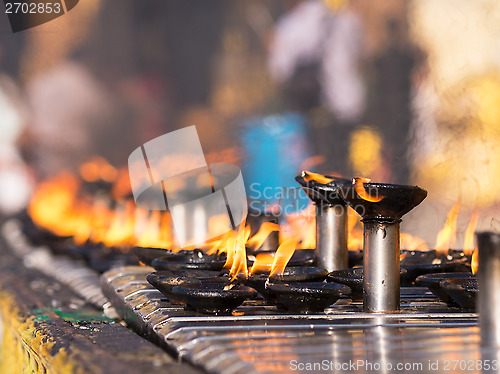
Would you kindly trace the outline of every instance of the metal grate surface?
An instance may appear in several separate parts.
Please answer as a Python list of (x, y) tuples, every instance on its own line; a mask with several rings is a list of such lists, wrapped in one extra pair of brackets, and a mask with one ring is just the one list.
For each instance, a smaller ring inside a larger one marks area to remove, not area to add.
[(377, 373), (400, 372), (423, 373), (459, 372), (476, 373), (485, 372), (485, 359), (489, 359), (490, 369), (494, 369), (495, 353), (480, 349), (476, 314), (463, 312), (438, 301), (425, 288), (401, 288), (402, 311), (396, 314), (371, 314), (362, 312), (362, 303), (354, 303), (349, 299), (341, 299), (322, 314), (302, 315), (286, 314), (257, 300), (247, 301), (229, 316), (209, 316), (186, 310), (171, 303), (145, 280), (145, 275), (155, 270), (147, 267), (122, 267), (107, 272), (101, 278), (102, 289), (117, 311), (136, 331), (163, 346), (181, 359), (186, 360), (210, 373), (234, 374), (245, 373), (287, 373), (308, 372)]

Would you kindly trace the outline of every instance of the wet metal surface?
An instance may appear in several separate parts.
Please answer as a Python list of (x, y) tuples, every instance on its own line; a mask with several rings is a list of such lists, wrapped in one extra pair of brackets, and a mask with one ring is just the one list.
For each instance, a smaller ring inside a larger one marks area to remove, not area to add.
[[(100, 278), (103, 291), (123, 318), (139, 332), (153, 340), (184, 360), (188, 361), (208, 372), (228, 374), (245, 373), (349, 372), (362, 373), (411, 372), (418, 373), (461, 372), (459, 366), (453, 370), (454, 360), (467, 360), (476, 362), (488, 352), (481, 351), (479, 340), (478, 319), (476, 313), (464, 312), (440, 302), (425, 288), (401, 288), (401, 311), (397, 313), (364, 313), (361, 303), (343, 297), (323, 313), (306, 315), (285, 313), (265, 304), (260, 300), (248, 300), (230, 315), (220, 316), (202, 315), (172, 304), (145, 280), (146, 274), (153, 269), (142, 267), (124, 267), (109, 271)], [(481, 373), (478, 365), (466, 373)]]

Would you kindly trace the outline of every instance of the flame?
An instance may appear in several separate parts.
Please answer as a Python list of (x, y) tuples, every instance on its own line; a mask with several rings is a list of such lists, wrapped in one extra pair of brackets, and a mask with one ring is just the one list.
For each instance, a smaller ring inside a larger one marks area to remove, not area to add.
[(267, 273), (271, 271), (272, 266), (273, 262), (274, 264), (275, 252), (266, 252), (264, 253), (260, 253), (256, 255), (256, 259), (249, 272), (250, 275), (262, 273)]
[(444, 226), (440, 231), (437, 236), (435, 248), (438, 251), (447, 251), (452, 248), (455, 244), (456, 237), (456, 233), (457, 219), (460, 208), (460, 202), (457, 202), (452, 208), (449, 212), (447, 218), (446, 222)]
[(286, 266), (293, 255), (299, 241), (297, 236), (292, 236), (281, 243), (276, 252), (273, 263), (271, 269), (270, 276), (276, 275), (281, 276), (283, 273)]
[(354, 179), (353, 177), (353, 182), (356, 193), (364, 200), (371, 202), (377, 202), (381, 201), (384, 197), (377, 194), (377, 196), (374, 196), (365, 189), (364, 184), (365, 183), (370, 182), (370, 178), (363, 178), (355, 177)]
[[(94, 242), (100, 242), (100, 239), (105, 235), (106, 231), (110, 224), (112, 214), (113, 214), (112, 210), (108, 207), (108, 202), (101, 198), (97, 198), (92, 201), (90, 208), (90, 214), (87, 215), (89, 220), (89, 224), (91, 228), (91, 233), (89, 239)], [(79, 214), (77, 211), (75, 214)]]
[(224, 243), (225, 245), (222, 249), (226, 254), (227, 257), (226, 262), (223, 267), (225, 269), (232, 269), (234, 258), (236, 243), (236, 237), (234, 233), (234, 231), (231, 231), (229, 235), (229, 232)]
[(240, 225), (238, 231), (232, 231), (233, 235), (227, 241), (226, 254), (227, 252), (227, 260), (224, 266), (227, 269), (230, 265), (229, 275), (231, 278), (231, 282), (235, 280), (239, 276), (243, 276), (245, 279), (248, 278), (247, 259), (246, 252), (246, 243), (250, 235), (250, 227), (246, 226), (244, 220)]
[[(208, 223), (209, 235), (210, 239), (204, 243), (203, 247), (207, 252), (207, 254), (228, 253), (228, 259), (226, 262), (225, 268), (230, 269), (232, 265), (232, 259), (233, 251), (228, 251), (228, 248), (232, 248), (234, 246), (228, 244), (228, 240), (232, 240), (232, 238), (236, 235), (234, 230), (228, 231), (221, 235), (217, 233), (224, 232), (230, 224), (228, 216), (225, 214), (211, 216)], [(250, 228), (248, 228), (248, 235), (250, 232)]]
[(75, 198), (80, 186), (76, 177), (69, 174), (64, 173), (48, 181), (41, 183), (39, 187), (35, 192), (28, 207), (28, 211), (33, 220), (42, 227), (49, 229), (57, 235), (64, 236), (73, 235), (73, 230), (68, 221), (62, 219), (66, 218), (71, 211), (75, 201)]
[[(153, 212), (150, 217), (144, 212), (139, 211), (132, 200), (118, 200), (115, 208), (110, 208), (108, 199), (101, 196), (81, 196), (80, 183), (77, 177), (69, 174), (63, 173), (47, 181), (41, 183), (35, 192), (29, 204), (28, 211), (34, 222), (39, 226), (45, 228), (59, 236), (72, 236), (75, 243), (80, 245), (89, 241), (125, 249), (134, 245), (141, 246), (153, 246), (161, 248), (173, 248), (173, 243), (171, 228), (171, 218), (169, 214), (160, 214), (160, 212)], [(94, 170), (96, 163), (88, 163), (83, 168), (83, 173), (89, 180), (90, 170)], [(101, 162), (99, 171), (111, 170)], [(101, 180), (105, 175), (100, 175)]]
[(71, 231), (73, 238), (76, 244), (81, 245), (85, 243), (89, 240), (92, 235), (93, 231), (93, 227), (92, 212), (89, 207), (91, 205), (78, 202), (72, 215), (67, 217), (64, 225), (71, 226), (73, 227), (68, 227), (69, 231)]
[(476, 274), (478, 269), (478, 260), (479, 252), (478, 248), (476, 248), (473, 253), (471, 260), (471, 270), (473, 274)]
[(111, 223), (109, 227), (102, 236), (99, 241), (110, 247), (117, 246), (124, 244), (132, 244), (134, 240), (135, 218), (134, 214), (135, 208), (133, 201), (129, 201), (125, 203), (118, 204), (111, 218)]
[(308, 171), (302, 171), (301, 175), (304, 179), (306, 182), (315, 181), (321, 184), (327, 184), (333, 181), (333, 179), (327, 177), (321, 174), (316, 173)]
[(259, 229), (258, 232), (247, 241), (246, 246), (251, 249), (257, 249), (261, 247), (267, 238), (271, 233), (275, 231), (279, 231), (279, 225), (271, 222), (264, 222)]
[(472, 214), (468, 225), (466, 231), (463, 250), (466, 255), (470, 255), (474, 250), (475, 247), (474, 242), (475, 237), (474, 235), (478, 220), (478, 213), (476, 209), (475, 209)]
[[(229, 231), (217, 238), (212, 239), (206, 243), (205, 244), (205, 249), (207, 249), (207, 254), (223, 253), (227, 253), (227, 241), (230, 240), (233, 235), (233, 231)], [(226, 260), (226, 264), (230, 269), (232, 262), (230, 263)]]
[(142, 247), (151, 247), (167, 249), (168, 248), (173, 248), (173, 240), (171, 239), (170, 218), (168, 214), (163, 214), (159, 211), (152, 211), (143, 226), (139, 225), (135, 227), (136, 237), (136, 245)]
[(80, 188), (80, 183), (76, 177), (65, 173), (63, 173), (50, 180), (43, 182), (35, 192), (29, 204), (28, 211), (34, 222), (38, 225), (60, 236), (72, 236), (77, 244), (82, 244), (89, 240), (95, 231), (100, 230), (108, 224), (108, 210), (105, 202), (101, 199), (90, 200), (82, 198), (78, 199)]

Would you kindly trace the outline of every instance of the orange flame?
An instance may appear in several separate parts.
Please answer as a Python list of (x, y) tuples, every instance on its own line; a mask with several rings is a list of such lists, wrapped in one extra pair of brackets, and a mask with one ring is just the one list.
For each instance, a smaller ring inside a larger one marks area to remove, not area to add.
[(160, 211), (151, 211), (149, 218), (146, 221), (142, 228), (135, 227), (136, 235), (136, 246), (145, 247), (153, 247), (166, 249), (169, 248), (173, 248), (173, 242), (171, 234), (170, 215), (161, 213)]
[(29, 214), (36, 223), (43, 227), (51, 230), (56, 234), (62, 236), (73, 235), (73, 228), (66, 218), (71, 212), (80, 186), (76, 177), (69, 174), (64, 173), (48, 181), (41, 183), (31, 200), (28, 208)]
[[(207, 249), (207, 254), (223, 253), (227, 253), (227, 241), (230, 240), (233, 235), (233, 231), (229, 231), (224, 234), (218, 238), (215, 238), (209, 241), (205, 244), (205, 248)], [(229, 269), (231, 266), (227, 260), (226, 262), (226, 266), (227, 264)]]
[(369, 193), (364, 187), (364, 183), (370, 182), (370, 178), (363, 178), (355, 177), (354, 179), (353, 177), (353, 182), (356, 193), (364, 200), (371, 202), (378, 202), (380, 201), (385, 197), (381, 196), (374, 196)]
[(113, 214), (109, 228), (105, 231), (102, 237), (99, 241), (110, 247), (117, 246), (124, 244), (132, 244), (134, 240), (135, 217), (134, 216), (135, 207), (133, 201), (128, 201), (127, 203), (123, 203), (118, 205)]
[[(171, 232), (170, 215), (157, 212), (148, 217), (146, 212), (141, 215), (139, 210), (135, 208), (133, 201), (120, 200), (115, 209), (110, 209), (108, 199), (97, 196), (80, 196), (80, 184), (75, 176), (67, 174), (61, 174), (47, 181), (41, 183), (31, 199), (28, 209), (29, 214), (37, 225), (45, 228), (60, 236), (72, 236), (76, 244), (83, 244), (90, 240), (95, 243), (103, 243), (108, 246), (120, 247), (126, 249), (133, 245), (144, 246), (156, 246), (162, 248), (169, 248), (174, 247)], [(96, 165), (91, 163), (82, 168), (92, 169)], [(98, 170), (106, 170), (108, 167), (102, 167)], [(82, 173), (88, 173), (88, 169)]]
[(272, 265), (274, 261), (275, 256), (275, 252), (267, 252), (265, 253), (260, 253), (256, 255), (256, 259), (249, 272), (250, 275), (262, 273), (267, 273), (271, 271)]
[(479, 252), (478, 248), (476, 248), (473, 253), (471, 260), (471, 270), (473, 274), (476, 274), (478, 270), (478, 260)]
[[(112, 212), (108, 205), (108, 201), (103, 198), (96, 198), (91, 202), (90, 209), (90, 215), (88, 215), (90, 221), (89, 224), (91, 228), (91, 233), (89, 239), (94, 242), (99, 242), (104, 235), (110, 224)], [(80, 214), (82, 212), (75, 212), (75, 215)]]
[[(76, 202), (75, 207), (72, 214), (68, 215), (64, 225), (72, 232), (73, 239), (75, 243), (81, 245), (85, 243), (92, 237), (94, 229), (93, 224), (97, 225), (97, 221), (93, 221), (93, 215), (96, 210), (92, 211), (90, 207), (90, 203)], [(54, 231), (53, 229), (50, 230)]]
[(258, 232), (247, 241), (246, 246), (252, 249), (257, 249), (261, 247), (267, 238), (271, 233), (275, 231), (279, 231), (279, 225), (271, 222), (264, 222), (259, 229)]
[(474, 235), (478, 220), (478, 213), (476, 209), (472, 213), (470, 221), (467, 227), (465, 237), (463, 250), (466, 255), (470, 255), (474, 250), (475, 247), (474, 243), (475, 235)]
[(283, 273), (286, 266), (290, 260), (294, 253), (298, 243), (298, 239), (297, 236), (292, 236), (281, 243), (276, 252), (273, 263), (271, 269), (270, 276), (276, 275), (281, 276)]
[(316, 173), (308, 171), (304, 171), (300, 174), (304, 179), (306, 182), (315, 181), (321, 184), (327, 184), (333, 181), (333, 179), (327, 177), (321, 174)]
[[(247, 260), (245, 243), (246, 243), (249, 237), (250, 233), (250, 227), (245, 227), (245, 220), (240, 225), (238, 232), (234, 232), (232, 240), (228, 240), (228, 245), (227, 250), (228, 260), (229, 262), (230, 254), (232, 251), (231, 260), (231, 265), (229, 275), (231, 277), (231, 281), (233, 281), (239, 276), (243, 276), (245, 279), (248, 278)], [(226, 262), (225, 267), (230, 264)]]
[(456, 238), (456, 230), (458, 214), (460, 209), (460, 202), (457, 202), (452, 208), (449, 212), (447, 218), (446, 222), (444, 226), (440, 231), (437, 236), (435, 248), (438, 251), (447, 251), (452, 248), (455, 244)]
[(227, 257), (226, 262), (223, 267), (225, 269), (232, 269), (234, 258), (236, 243), (236, 237), (233, 230), (226, 237), (225, 243), (225, 247), (221, 250), (225, 252)]

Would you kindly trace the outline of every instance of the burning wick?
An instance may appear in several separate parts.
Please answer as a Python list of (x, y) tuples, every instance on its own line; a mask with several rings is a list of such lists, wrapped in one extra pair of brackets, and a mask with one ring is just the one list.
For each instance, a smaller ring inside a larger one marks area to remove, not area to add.
[(364, 183), (368, 183), (372, 179), (366, 178), (362, 178), (357, 177), (353, 178), (353, 184), (356, 192), (363, 200), (371, 202), (378, 202), (380, 201), (385, 197), (381, 196), (374, 196), (367, 192), (364, 186)]

